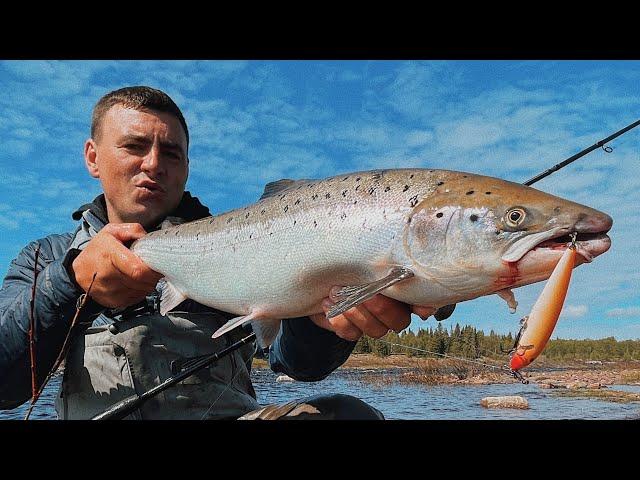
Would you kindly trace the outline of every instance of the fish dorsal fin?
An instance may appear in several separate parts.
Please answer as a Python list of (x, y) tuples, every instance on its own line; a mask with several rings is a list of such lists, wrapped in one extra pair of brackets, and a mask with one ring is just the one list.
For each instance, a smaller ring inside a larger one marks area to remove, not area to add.
[(267, 183), (264, 189), (264, 191), (260, 199), (268, 198), (275, 195), (279, 192), (287, 189), (292, 186), (309, 182), (310, 180), (306, 179), (298, 180), (286, 179), (282, 179), (273, 182)]

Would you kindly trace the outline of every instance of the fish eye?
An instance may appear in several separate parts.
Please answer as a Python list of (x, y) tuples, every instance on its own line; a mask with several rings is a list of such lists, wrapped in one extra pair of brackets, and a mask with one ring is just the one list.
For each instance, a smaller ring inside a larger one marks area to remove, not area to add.
[(516, 227), (520, 225), (525, 219), (526, 213), (523, 209), (519, 207), (515, 207), (507, 211), (505, 218), (506, 224), (511, 227)]

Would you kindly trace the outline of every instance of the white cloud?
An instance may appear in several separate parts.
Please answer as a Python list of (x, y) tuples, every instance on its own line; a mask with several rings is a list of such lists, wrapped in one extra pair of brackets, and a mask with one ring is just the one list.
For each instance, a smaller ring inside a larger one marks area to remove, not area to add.
[(578, 318), (582, 317), (586, 315), (588, 311), (588, 305), (565, 305), (561, 313), (561, 317), (568, 318)]
[(640, 317), (640, 307), (625, 307), (623, 308), (615, 308), (607, 311), (606, 314), (607, 317)]

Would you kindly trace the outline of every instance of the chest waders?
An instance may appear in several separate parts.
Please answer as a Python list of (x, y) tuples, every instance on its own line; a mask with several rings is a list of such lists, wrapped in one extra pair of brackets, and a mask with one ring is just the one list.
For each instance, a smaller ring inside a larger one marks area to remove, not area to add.
[[(62, 386), (55, 404), (59, 419), (89, 419), (118, 402), (133, 395), (139, 395), (158, 385), (173, 375), (172, 364), (184, 362), (191, 358), (217, 352), (239, 340), (232, 335), (212, 340), (211, 335), (228, 320), (215, 312), (197, 313), (175, 311), (163, 316), (157, 314), (145, 315), (107, 325), (88, 328), (83, 334), (75, 338), (66, 359)], [(250, 367), (255, 345), (249, 343), (149, 400), (125, 419), (234, 419), (260, 407), (250, 379)]]

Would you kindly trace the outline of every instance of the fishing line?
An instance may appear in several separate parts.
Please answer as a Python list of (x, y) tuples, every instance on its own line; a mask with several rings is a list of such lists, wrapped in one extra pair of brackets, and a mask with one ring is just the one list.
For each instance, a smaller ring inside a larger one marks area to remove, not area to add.
[(373, 340), (395, 346), (397, 346), (417, 351), (454, 359), (470, 363), (481, 365), (490, 368), (501, 370), (511, 374), (511, 369), (505, 366), (500, 367), (498, 366), (488, 364), (481, 362), (468, 359), (426, 350), (395, 343), (390, 342), (379, 339), (373, 339)]
[[(236, 372), (233, 376), (231, 380), (206, 411), (200, 419), (200, 420), (204, 420), (207, 415), (217, 402), (228, 389), (231, 385), (242, 369), (238, 367)], [(250, 357), (244, 363), (246, 368), (250, 373), (249, 363), (251, 363), (253, 359), (253, 356), (257, 353), (258, 349), (258, 344), (256, 341), (254, 351)]]

